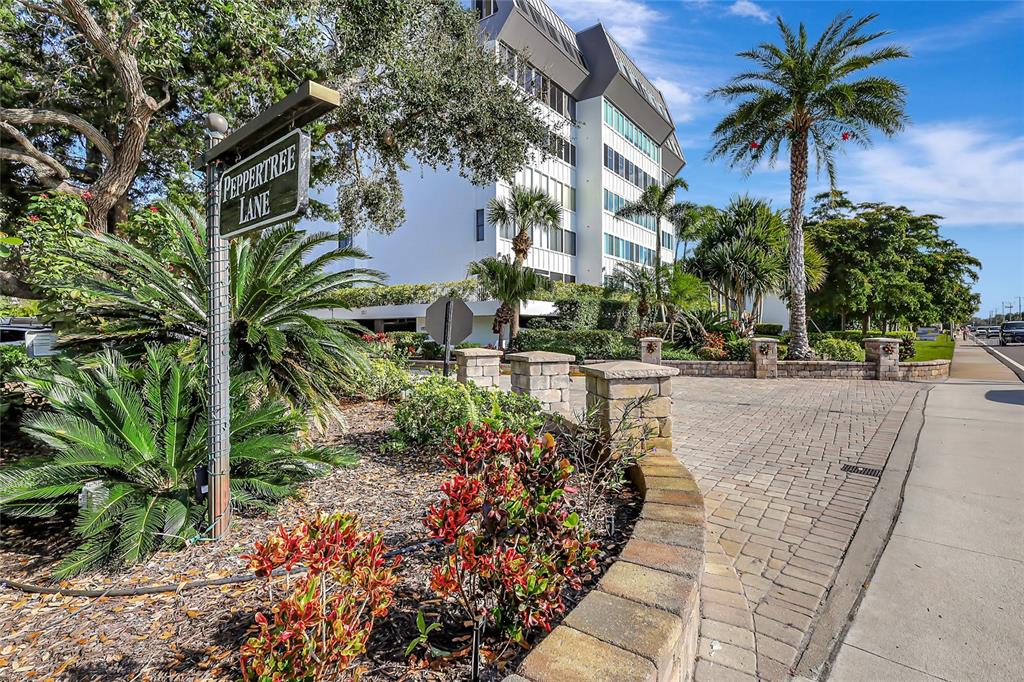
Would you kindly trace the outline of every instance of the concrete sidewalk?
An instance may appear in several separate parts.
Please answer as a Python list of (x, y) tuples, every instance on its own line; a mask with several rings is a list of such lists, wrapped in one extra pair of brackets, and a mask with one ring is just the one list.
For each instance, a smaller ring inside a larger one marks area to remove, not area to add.
[(927, 400), (924, 423), (899, 518), (828, 677), (834, 682), (909, 682), (978, 680), (988, 682), (1022, 679), (1024, 668), (1024, 387), (1014, 374), (979, 347), (961, 341), (956, 350), (950, 380), (932, 389)]

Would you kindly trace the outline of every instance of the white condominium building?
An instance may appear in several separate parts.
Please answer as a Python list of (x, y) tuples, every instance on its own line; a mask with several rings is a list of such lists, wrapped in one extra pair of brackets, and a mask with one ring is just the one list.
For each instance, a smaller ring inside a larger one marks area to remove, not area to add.
[[(637, 199), (645, 187), (675, 177), (685, 163), (665, 99), (600, 23), (577, 34), (542, 0), (476, 0), (484, 41), (508, 68), (508, 75), (524, 92), (536, 97), (537, 106), (556, 133), (547, 154), (540, 153), (515, 175), (514, 184), (541, 189), (560, 202), (565, 210), (560, 228), (535, 232), (527, 265), (557, 281), (599, 284), (623, 262), (653, 264), (658, 243), (653, 219), (625, 220), (613, 215), (624, 203)], [(477, 187), (454, 171), (413, 168), (401, 177), (405, 197), (406, 223), (389, 236), (365, 230), (352, 239), (374, 259), (368, 265), (386, 273), (391, 284), (446, 281), (464, 278), (470, 261), (510, 253), (512, 234), (487, 223), (486, 207), (491, 198), (505, 199), (511, 186), (503, 181)], [(368, 321), (402, 316), (419, 312), (411, 310), (363, 311), (351, 316)], [(671, 226), (666, 221), (663, 228), (662, 261), (671, 263), (675, 252)]]

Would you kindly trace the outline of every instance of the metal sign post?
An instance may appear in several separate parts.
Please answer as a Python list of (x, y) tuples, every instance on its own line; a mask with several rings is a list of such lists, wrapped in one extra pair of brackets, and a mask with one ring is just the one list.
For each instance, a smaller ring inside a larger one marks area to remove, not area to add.
[[(210, 538), (217, 539), (224, 537), (230, 528), (231, 516), (230, 493), (230, 443), (229, 348), (228, 241), (220, 235), (220, 214), (221, 162), (217, 158), (206, 162), (208, 277), (209, 286), (208, 305), (208, 425), (207, 435)], [(227, 122), (219, 115), (209, 115), (206, 120), (209, 149), (222, 140), (227, 129)]]
[(444, 334), (443, 340), (444, 350), (443, 376), (447, 377), (450, 373), (450, 357), (451, 335), (451, 323), (453, 303), (451, 300), (447, 300), (445, 307)]
[[(207, 436), (208, 458), (209, 539), (219, 540), (229, 532), (231, 519), (230, 478), (230, 374), (229, 370), (230, 320), (228, 238), (265, 228), (300, 217), (308, 202), (310, 140), (300, 127), (339, 106), (340, 93), (307, 80), (290, 95), (273, 105), (226, 138), (227, 122), (218, 114), (207, 114), (208, 148), (200, 163), (206, 171), (208, 278), (208, 429)], [(234, 164), (224, 171), (224, 165), (229, 162)]]

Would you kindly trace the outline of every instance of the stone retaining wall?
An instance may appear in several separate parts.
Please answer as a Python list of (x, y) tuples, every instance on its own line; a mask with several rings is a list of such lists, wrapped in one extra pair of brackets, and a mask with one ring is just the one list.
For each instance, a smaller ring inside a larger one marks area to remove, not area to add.
[(812, 361), (799, 360), (797, 361), (778, 361), (777, 366), (779, 378), (825, 378), (873, 380), (878, 378), (877, 363), (866, 362), (811, 360)]
[(644, 498), (641, 516), (628, 543), (598, 584), (524, 660), (517, 673), (504, 678), (503, 682), (686, 682), (692, 680), (700, 623), (700, 581), (704, 568), (704, 543), (705, 527), (703, 499), (692, 475), (673, 455), (649, 455), (631, 471), (631, 478)]
[(661, 365), (678, 368), (680, 376), (717, 377), (748, 378), (754, 378), (754, 363), (750, 361), (685, 361), (663, 360)]
[(903, 362), (899, 363), (899, 378), (903, 381), (931, 381), (948, 378), (951, 365), (951, 360), (932, 360), (934, 361), (918, 362), (914, 363), (908, 362)]

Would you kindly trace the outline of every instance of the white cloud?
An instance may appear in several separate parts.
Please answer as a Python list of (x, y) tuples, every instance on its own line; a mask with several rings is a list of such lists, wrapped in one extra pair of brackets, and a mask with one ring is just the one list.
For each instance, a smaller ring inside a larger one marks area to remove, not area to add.
[(770, 22), (772, 17), (769, 12), (751, 0), (736, 0), (728, 9), (728, 13), (738, 16), (752, 18), (756, 19), (763, 22)]
[(870, 149), (850, 152), (848, 159), (839, 159), (839, 186), (849, 192), (853, 201), (876, 201), (905, 205), (917, 211), (943, 215), (948, 225), (1024, 225), (1024, 137), (1000, 134), (989, 126), (962, 122), (947, 122), (917, 126), (897, 137)]
[(648, 41), (651, 28), (663, 19), (662, 15), (651, 7), (636, 0), (550, 0), (549, 3), (556, 12), (577, 31), (601, 21), (617, 42), (629, 50), (642, 46)]
[(955, 50), (981, 42), (990, 40), (1004, 30), (1018, 30), (1024, 15), (1024, 4), (1013, 3), (1005, 7), (950, 24), (934, 26), (895, 37), (895, 42), (903, 44), (914, 54)]
[(686, 88), (678, 83), (662, 77), (652, 79), (653, 84), (663, 93), (675, 122), (680, 123), (690, 121), (695, 117), (697, 105), (700, 101), (700, 96), (692, 90)]

